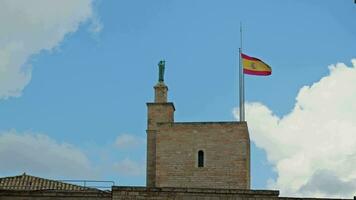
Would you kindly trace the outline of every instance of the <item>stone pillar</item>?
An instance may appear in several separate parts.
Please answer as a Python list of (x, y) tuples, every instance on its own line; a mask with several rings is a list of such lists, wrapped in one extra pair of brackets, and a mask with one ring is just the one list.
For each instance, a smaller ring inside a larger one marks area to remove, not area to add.
[(168, 87), (163, 83), (165, 82), (158, 82), (154, 87), (155, 93), (155, 97), (154, 102), (157, 103), (163, 103), (167, 102), (167, 97)]
[(159, 131), (158, 123), (174, 123), (174, 113), (175, 109), (172, 102), (167, 102), (167, 97), (168, 87), (162, 82), (158, 82), (154, 87), (155, 94), (155, 98), (153, 103), (147, 103), (148, 112), (147, 119), (147, 131), (146, 129), (147, 137), (147, 152), (146, 183), (147, 187), (156, 187), (156, 135)]

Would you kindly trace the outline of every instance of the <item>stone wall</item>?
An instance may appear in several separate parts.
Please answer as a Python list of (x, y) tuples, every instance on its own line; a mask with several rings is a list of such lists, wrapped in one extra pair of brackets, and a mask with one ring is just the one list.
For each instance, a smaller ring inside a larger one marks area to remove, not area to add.
[(343, 199), (321, 198), (305, 198), (279, 197), (279, 191), (269, 190), (244, 190), (222, 189), (209, 189), (187, 188), (157, 188), (135, 187), (120, 187), (114, 186), (112, 189), (112, 199), (115, 200), (353, 200), (351, 199)]
[(173, 103), (147, 103), (148, 112), (147, 121), (147, 159), (146, 174), (147, 172), (146, 185), (149, 187), (156, 187), (156, 181), (155, 183), (156, 177), (156, 141), (157, 123), (166, 122), (174, 122), (174, 113), (175, 109)]
[(254, 190), (238, 190), (216, 189), (208, 189), (186, 188), (157, 188), (135, 187), (113, 187), (112, 190), (113, 196), (113, 200), (144, 200), (142, 199), (149, 200), (278, 200), (279, 191)]
[(353, 200), (351, 199), (342, 199), (320, 198), (305, 198), (279, 197), (279, 191), (267, 190), (249, 190), (227, 189), (178, 188), (159, 188), (137, 187), (132, 187), (112, 186), (112, 192), (103, 192), (79, 191), (24, 191), (4, 190), (0, 190), (0, 200), (112, 200), (110, 199), (117, 200)]
[[(156, 138), (156, 172), (155, 187), (178, 187), (201, 188), (247, 189), (250, 189), (250, 143), (247, 125), (245, 122), (195, 122), (191, 123), (158, 123)], [(198, 150), (204, 151), (204, 167), (198, 167)]]
[(27, 191), (7, 190), (0, 190), (0, 200), (55, 200), (62, 200), (60, 199), (67, 200), (111, 200), (112, 198), (112, 193), (110, 192), (106, 192), (78, 191), (50, 191), (52, 190), (44, 191)]
[[(180, 123), (174, 122), (174, 116), (175, 108), (173, 102), (167, 102), (168, 88), (163, 82), (159, 82), (154, 86), (155, 96), (155, 100), (151, 103), (147, 103), (147, 173), (146, 185), (151, 188), (160, 187), (180, 187), (203, 188), (242, 189), (250, 189), (250, 143), (248, 130), (246, 122), (202, 122)], [(204, 167), (198, 167), (198, 151), (204, 151)]]

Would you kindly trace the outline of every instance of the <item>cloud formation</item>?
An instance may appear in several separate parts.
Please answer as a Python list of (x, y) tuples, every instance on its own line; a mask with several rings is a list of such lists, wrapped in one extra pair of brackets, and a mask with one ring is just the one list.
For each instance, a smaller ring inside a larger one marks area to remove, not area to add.
[[(135, 160), (131, 157), (129, 158), (127, 157), (122, 160), (115, 162), (113, 166), (113, 170), (118, 174), (121, 176), (131, 177), (129, 176), (138, 177), (142, 177), (145, 175), (146, 169), (146, 165), (144, 160), (140, 160), (140, 161)], [(132, 150), (136, 150), (141, 147), (146, 145), (146, 141), (145, 138), (133, 135), (134, 134), (121, 134), (116, 138), (115, 143), (116, 148), (123, 151), (127, 151), (131, 152)]]
[(145, 139), (141, 137), (138, 137), (134, 135), (130, 134), (122, 134), (118, 136), (115, 141), (115, 145), (120, 149), (131, 149), (137, 147), (138, 147), (145, 144)]
[(146, 166), (144, 162), (137, 162), (132, 160), (128, 158), (125, 158), (125, 159), (115, 163), (114, 165), (114, 169), (119, 175), (124, 176), (144, 176), (146, 168)]
[(291, 195), (341, 197), (352, 198), (356, 191), (356, 109), (356, 59), (352, 59), (353, 66), (349, 67), (342, 63), (329, 66), (330, 74), (312, 85), (302, 87), (297, 95), (295, 106), (290, 113), (282, 117), (277, 116), (267, 107), (260, 103), (247, 103), (246, 108), (246, 115), (252, 140), (259, 147), (265, 150), (269, 161), (275, 165), (278, 177), (269, 187), (281, 190), (281, 195)]
[(59, 143), (45, 135), (41, 134), (27, 133), (20, 134), (13, 130), (0, 133), (0, 161), (1, 159), (0, 172), (4, 175), (16, 175), (24, 172), (35, 175), (39, 175), (49, 177), (54, 177), (83, 179), (92, 178), (98, 175), (97, 173), (84, 153), (79, 149), (69, 144), (63, 143)]
[[(332, 171), (324, 170), (318, 170), (309, 178), (308, 182), (299, 189), (299, 192), (306, 195), (323, 196), (327, 195), (328, 196), (335, 196), (335, 194), (354, 194), (354, 193), (356, 186), (356, 181), (355, 179), (348, 181), (344, 181), (333, 172)], [(349, 195), (346, 197), (351, 198)]]
[(95, 32), (100, 31), (102, 27), (100, 23), (93, 13), (93, 0), (37, 0), (33, 1), (11, 0), (2, 0), (0, 3), (0, 99), (6, 99), (10, 97), (17, 97), (21, 95), (24, 88), (31, 80), (31, 67), (29, 60), (31, 56), (39, 53), (44, 50), (50, 50), (58, 46), (60, 42), (64, 39), (65, 35), (76, 31), (81, 23), (91, 20), (92, 24), (91, 30)]
[[(144, 180), (146, 165), (144, 159), (135, 160), (131, 150), (132, 146), (125, 146), (124, 149), (130, 151), (118, 152), (116, 144), (110, 143), (105, 146), (101, 146), (97, 148), (103, 149), (107, 148), (107, 152), (103, 155), (104, 159), (99, 162), (91, 155), (86, 151), (71, 144), (57, 141), (44, 134), (29, 132), (18, 132), (14, 130), (0, 132), (0, 176), (13, 176), (21, 174), (25, 172), (31, 175), (53, 179), (71, 179), (89, 180), (93, 179), (98, 180), (107, 180), (103, 177), (110, 177), (110, 180), (116, 180), (119, 176), (121, 181), (126, 179), (131, 180), (134, 178)], [(120, 153), (125, 158), (118, 158)], [(141, 139), (137, 136), (132, 138)]]

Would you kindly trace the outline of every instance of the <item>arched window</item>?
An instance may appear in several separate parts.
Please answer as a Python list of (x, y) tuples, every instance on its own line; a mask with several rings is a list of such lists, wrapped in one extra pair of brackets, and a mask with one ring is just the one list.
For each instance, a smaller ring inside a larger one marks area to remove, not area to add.
[(204, 167), (204, 151), (200, 150), (198, 152), (198, 167)]

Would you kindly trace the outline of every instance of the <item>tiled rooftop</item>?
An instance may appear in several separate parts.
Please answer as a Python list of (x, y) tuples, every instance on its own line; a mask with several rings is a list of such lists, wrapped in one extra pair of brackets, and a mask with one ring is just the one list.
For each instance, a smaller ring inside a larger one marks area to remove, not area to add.
[(45, 190), (78, 191), (89, 191), (87, 190), (96, 191), (100, 191), (97, 189), (71, 184), (59, 181), (47, 179), (37, 177), (28, 175), (24, 173), (24, 174), (18, 176), (6, 177), (0, 178), (0, 190)]

